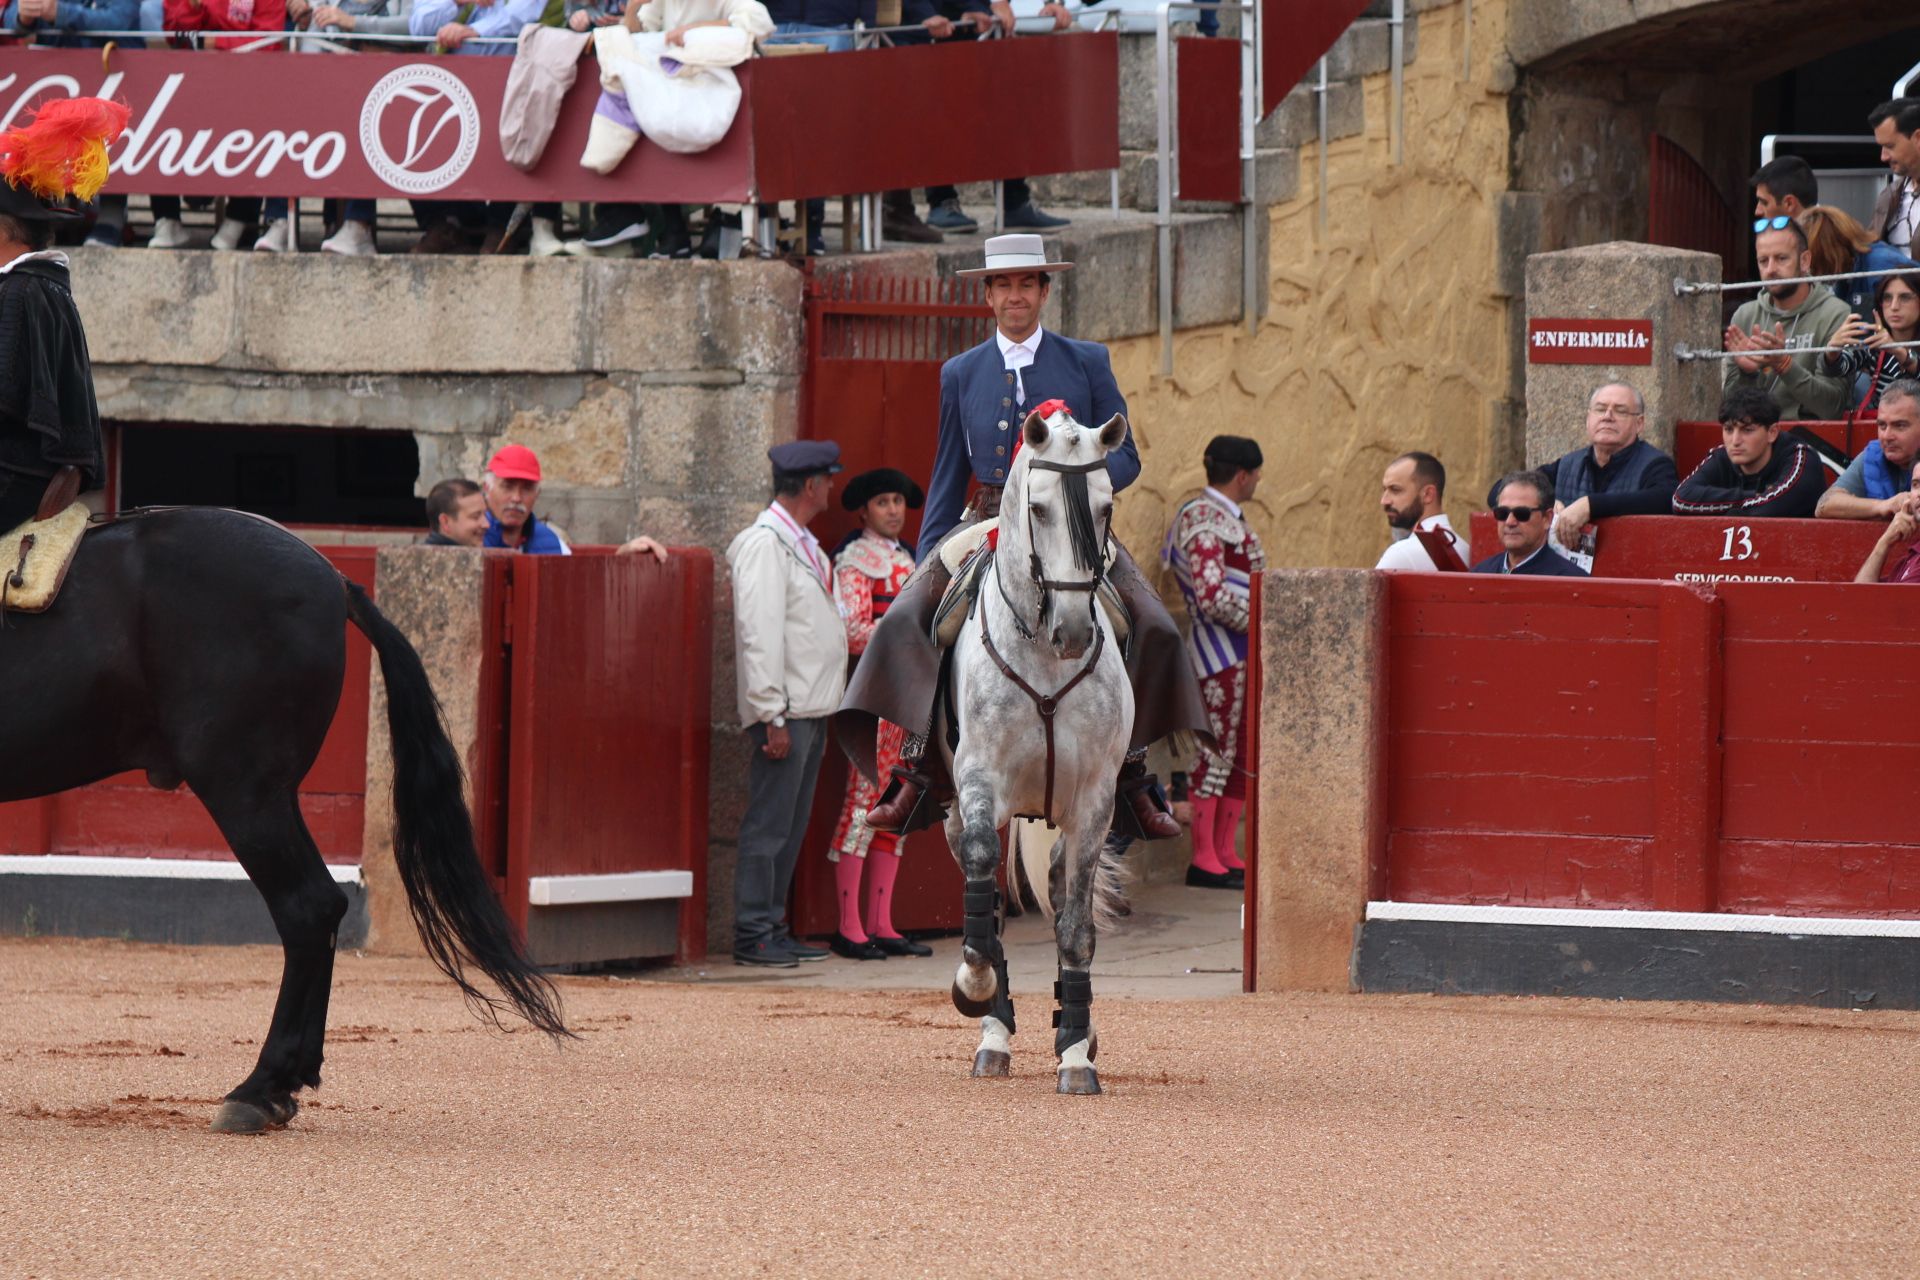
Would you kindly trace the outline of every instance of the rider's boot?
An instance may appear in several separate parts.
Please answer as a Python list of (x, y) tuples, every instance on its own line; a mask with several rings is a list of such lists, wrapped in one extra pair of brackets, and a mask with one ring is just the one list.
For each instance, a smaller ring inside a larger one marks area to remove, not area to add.
[(1175, 839), (1181, 834), (1181, 826), (1172, 813), (1154, 775), (1146, 769), (1143, 752), (1128, 755), (1118, 778), (1116, 808), (1116, 826), (1131, 824), (1140, 840)]
[(926, 828), (946, 818), (945, 808), (934, 798), (935, 780), (922, 766), (927, 743), (925, 737), (909, 736), (898, 764), (893, 767), (888, 784), (878, 804), (867, 812), (867, 826), (878, 832), (908, 833)]

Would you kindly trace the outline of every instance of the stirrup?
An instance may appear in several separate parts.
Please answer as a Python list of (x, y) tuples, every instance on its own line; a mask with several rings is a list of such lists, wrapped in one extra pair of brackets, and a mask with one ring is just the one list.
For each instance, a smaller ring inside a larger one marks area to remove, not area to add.
[[(1112, 830), (1132, 840), (1145, 841), (1176, 838), (1180, 829), (1156, 777), (1143, 770), (1135, 776), (1122, 775), (1118, 780)], [(1141, 798), (1145, 798), (1146, 806), (1153, 815), (1166, 819), (1159, 831), (1149, 830), (1138, 803)], [(1173, 827), (1170, 831), (1163, 829), (1169, 824)]]
[[(889, 782), (879, 801), (867, 814), (867, 824), (873, 831), (906, 834), (925, 829), (945, 820), (948, 812), (935, 798), (933, 781), (929, 775), (896, 764), (891, 771)], [(910, 786), (918, 788), (920, 792), (904, 816), (889, 813), (878, 823), (872, 815), (898, 806), (901, 792)]]

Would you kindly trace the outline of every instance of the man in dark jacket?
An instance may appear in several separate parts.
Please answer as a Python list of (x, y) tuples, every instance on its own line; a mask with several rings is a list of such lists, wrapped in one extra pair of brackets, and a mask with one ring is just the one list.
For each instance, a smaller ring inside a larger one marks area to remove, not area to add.
[(426, 497), (426, 509), (430, 531), (424, 545), (481, 547), (487, 530), (487, 509), (480, 485), (463, 478), (450, 478), (437, 483)]
[(1779, 440), (1779, 407), (1771, 395), (1757, 388), (1736, 387), (1724, 397), (1719, 414), (1724, 440), (1677, 488), (1672, 502), (1675, 515), (1735, 515), (1743, 517), (1813, 517), (1822, 489), (1819, 463), (1812, 450), (1802, 442)]
[(1540, 471), (1521, 471), (1508, 474), (1495, 487), (1492, 508), (1504, 550), (1472, 566), (1474, 573), (1588, 578), (1588, 573), (1547, 546), (1550, 519), (1555, 500), (1553, 484)]
[(1623, 381), (1600, 386), (1590, 395), (1586, 423), (1589, 446), (1571, 452), (1541, 469), (1554, 486), (1557, 510), (1552, 534), (1564, 547), (1577, 547), (1582, 530), (1592, 521), (1618, 515), (1669, 514), (1678, 476), (1672, 458), (1640, 438), (1645, 425), (1645, 400), (1637, 389)]

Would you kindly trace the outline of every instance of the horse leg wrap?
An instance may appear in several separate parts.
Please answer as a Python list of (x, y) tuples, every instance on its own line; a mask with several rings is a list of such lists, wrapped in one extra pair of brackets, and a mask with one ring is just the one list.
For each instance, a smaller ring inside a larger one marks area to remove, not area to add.
[(998, 934), (998, 913), (999, 897), (996, 883), (991, 879), (967, 880), (963, 894), (963, 942), (965, 946), (1000, 968), (1004, 968), (1004, 953)]
[(1053, 1013), (1053, 1025), (1056, 1029), (1055, 1045), (1056, 1056), (1063, 1054), (1071, 1045), (1090, 1038), (1090, 1007), (1092, 999), (1091, 976), (1086, 972), (1061, 968), (1053, 991), (1060, 1007)]

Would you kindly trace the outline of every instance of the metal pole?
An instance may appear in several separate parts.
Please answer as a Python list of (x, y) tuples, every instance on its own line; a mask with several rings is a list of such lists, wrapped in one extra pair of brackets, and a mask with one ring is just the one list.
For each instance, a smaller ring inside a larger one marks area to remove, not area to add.
[(1243, 318), (1249, 335), (1257, 330), (1256, 277), (1258, 242), (1256, 218), (1258, 207), (1256, 184), (1256, 138), (1259, 109), (1256, 29), (1258, 0), (1254, 0), (1241, 10), (1241, 118), (1243, 257)]
[(1323, 236), (1327, 229), (1328, 203), (1328, 146), (1330, 133), (1328, 107), (1328, 64), (1324, 55), (1319, 62), (1317, 84), (1315, 89), (1318, 99), (1317, 111), (1318, 123), (1318, 229)]
[(1004, 231), (1005, 201), (1004, 184), (1002, 180), (995, 179), (992, 184), (994, 200), (994, 219), (993, 224), (995, 236), (1000, 234)]
[(1916, 78), (1920, 78), (1920, 64), (1917, 64), (1900, 77), (1893, 87), (1892, 98), (1898, 98), (1907, 96), (1908, 90)]
[(1157, 183), (1156, 227), (1158, 282), (1158, 322), (1161, 344), (1161, 375), (1170, 377), (1173, 372), (1173, 283), (1171, 229), (1172, 182), (1171, 178), (1172, 123), (1170, 102), (1173, 91), (1170, 34), (1170, 12), (1173, 0), (1163, 0), (1157, 7), (1156, 37)]
[(1405, 0), (1392, 0), (1390, 23), (1390, 55), (1392, 111), (1392, 162), (1396, 167), (1404, 161), (1404, 77), (1405, 71), (1404, 48)]

